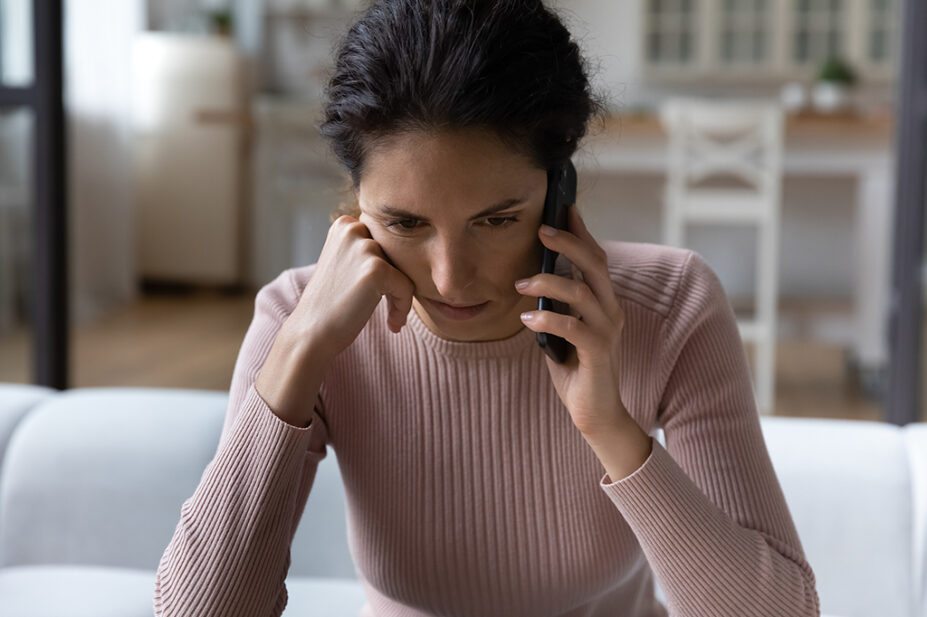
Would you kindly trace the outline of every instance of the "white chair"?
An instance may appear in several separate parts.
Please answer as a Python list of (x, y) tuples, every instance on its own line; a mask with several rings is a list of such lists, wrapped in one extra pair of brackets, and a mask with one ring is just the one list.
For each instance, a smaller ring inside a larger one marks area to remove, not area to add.
[[(666, 101), (660, 108), (661, 121), (669, 137), (668, 160), (663, 222), (663, 243), (675, 246), (684, 246), (686, 224), (693, 223), (720, 225), (756, 225), (758, 238), (756, 272), (755, 318), (737, 320), (743, 342), (754, 342), (754, 388), (760, 414), (770, 415), (774, 407), (776, 327), (777, 311), (781, 176), (781, 163), (783, 143), (783, 113), (777, 104), (763, 101), (718, 101), (684, 98), (673, 98)], [(727, 180), (720, 187), (719, 179)]]

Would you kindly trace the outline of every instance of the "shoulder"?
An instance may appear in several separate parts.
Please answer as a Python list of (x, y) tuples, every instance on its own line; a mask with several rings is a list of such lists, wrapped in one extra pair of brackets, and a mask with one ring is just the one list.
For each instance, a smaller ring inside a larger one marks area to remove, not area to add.
[(615, 241), (599, 242), (606, 253), (609, 273), (615, 293), (620, 297), (667, 318), (677, 309), (679, 304), (690, 302), (692, 290), (718, 282), (715, 274), (699, 254), (690, 249), (656, 244)]

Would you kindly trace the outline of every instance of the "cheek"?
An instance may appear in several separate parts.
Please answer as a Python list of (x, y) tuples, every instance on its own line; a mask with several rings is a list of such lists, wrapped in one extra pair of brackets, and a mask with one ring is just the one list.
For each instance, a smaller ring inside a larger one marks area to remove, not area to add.
[(427, 276), (427, 269), (421, 256), (421, 251), (413, 244), (394, 237), (389, 233), (382, 230), (376, 231), (371, 228), (371, 235), (378, 244), (390, 263), (414, 282), (417, 288), (422, 282), (423, 276)]
[(497, 251), (494, 256), (486, 261), (484, 270), (495, 282), (497, 287), (516, 293), (513, 286), (515, 280), (529, 277), (540, 272), (542, 254), (540, 241), (533, 235), (510, 239), (505, 242), (506, 246), (505, 251)]

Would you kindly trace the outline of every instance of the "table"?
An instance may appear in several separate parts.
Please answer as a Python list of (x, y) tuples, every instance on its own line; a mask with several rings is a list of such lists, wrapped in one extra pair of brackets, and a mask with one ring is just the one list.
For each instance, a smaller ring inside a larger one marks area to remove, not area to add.
[[(871, 390), (880, 386), (888, 359), (887, 332), (891, 274), (891, 238), (894, 213), (894, 129), (891, 114), (884, 111), (866, 114), (849, 112), (827, 115), (800, 113), (787, 116), (783, 157), (783, 176), (850, 177), (856, 181), (856, 197), (854, 206), (856, 253), (853, 340), (848, 341), (864, 386)], [(652, 111), (614, 115), (606, 118), (602, 126), (592, 126), (584, 147), (592, 156), (577, 156), (577, 169), (595, 173), (635, 173), (664, 175), (667, 164), (667, 139), (656, 114)]]

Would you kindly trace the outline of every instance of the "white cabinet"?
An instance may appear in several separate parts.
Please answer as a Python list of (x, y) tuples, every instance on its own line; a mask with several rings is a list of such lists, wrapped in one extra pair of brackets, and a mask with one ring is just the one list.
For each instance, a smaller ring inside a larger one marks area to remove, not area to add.
[(202, 284), (239, 284), (242, 280), (242, 197), (244, 189), (245, 153), (248, 121), (244, 79), (245, 65), (231, 42), (222, 37), (155, 32), (146, 32), (138, 36), (134, 48), (134, 120), (137, 209), (138, 275), (144, 279)]
[(642, 21), (640, 51), (645, 74), (650, 80), (686, 83), (710, 78), (725, 81), (752, 81), (813, 78), (822, 62), (833, 55), (847, 60), (857, 69), (864, 80), (884, 81), (892, 79), (900, 49), (899, 30), (902, 2), (894, 0), (644, 0), (640, 6)]

